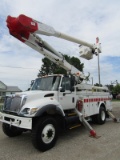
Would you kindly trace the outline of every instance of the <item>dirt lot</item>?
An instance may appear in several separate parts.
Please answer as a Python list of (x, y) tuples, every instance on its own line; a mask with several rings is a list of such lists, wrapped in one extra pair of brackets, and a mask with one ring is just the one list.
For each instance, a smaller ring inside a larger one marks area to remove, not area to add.
[[(56, 145), (54, 148), (48, 151), (43, 153), (38, 151), (32, 146), (31, 141), (30, 133), (25, 133), (21, 136), (14, 138), (9, 138), (3, 134), (0, 123), (0, 160), (59, 160), (97, 160), (119, 160), (120, 158), (120, 123), (115, 123), (110, 120), (109, 120), (103, 125), (92, 125), (92, 127), (96, 130), (97, 134), (101, 136), (99, 139), (90, 138), (88, 132), (83, 126), (81, 127), (60, 135)], [(118, 117), (120, 117), (120, 102), (113, 102), (113, 110), (114, 114)]]

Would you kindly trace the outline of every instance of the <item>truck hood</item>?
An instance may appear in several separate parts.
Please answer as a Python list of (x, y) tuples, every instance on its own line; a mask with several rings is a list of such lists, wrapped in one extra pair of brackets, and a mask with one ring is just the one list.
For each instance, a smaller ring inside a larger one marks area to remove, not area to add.
[[(38, 108), (38, 110), (45, 106), (52, 105), (58, 106), (62, 111), (62, 109), (58, 101), (58, 92), (56, 91), (28, 91), (24, 92), (16, 93), (13, 97), (12, 103), (9, 103), (6, 109), (7, 111), (21, 113), (19, 114), (23, 114), (24, 109), (27, 109)], [(30, 116), (29, 113), (28, 116)], [(32, 114), (31, 116), (33, 116)], [(9, 102), (9, 99), (8, 100)]]
[(26, 92), (16, 93), (16, 97), (17, 95), (20, 96), (25, 96), (27, 98), (26, 102), (27, 102), (33, 101), (41, 99), (45, 97), (56, 97), (56, 93), (58, 92), (55, 91), (24, 91)]

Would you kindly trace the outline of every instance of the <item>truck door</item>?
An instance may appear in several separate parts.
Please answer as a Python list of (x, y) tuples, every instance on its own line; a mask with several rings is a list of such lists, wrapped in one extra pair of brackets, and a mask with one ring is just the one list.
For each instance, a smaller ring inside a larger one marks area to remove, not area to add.
[(59, 91), (59, 101), (61, 105), (63, 108), (63, 109), (67, 110), (65, 109), (70, 109), (75, 108), (76, 103), (75, 100), (75, 92), (73, 91), (71, 91), (71, 79), (68, 77), (63, 77), (61, 84), (61, 89)]

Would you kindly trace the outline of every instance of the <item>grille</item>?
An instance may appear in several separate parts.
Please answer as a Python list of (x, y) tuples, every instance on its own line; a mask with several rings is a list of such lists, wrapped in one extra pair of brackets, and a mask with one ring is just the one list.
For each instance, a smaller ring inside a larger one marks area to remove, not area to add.
[(20, 110), (22, 106), (21, 105), (21, 97), (16, 96), (14, 97), (6, 97), (5, 103), (4, 106), (4, 111), (6, 111), (17, 112), (17, 114)]

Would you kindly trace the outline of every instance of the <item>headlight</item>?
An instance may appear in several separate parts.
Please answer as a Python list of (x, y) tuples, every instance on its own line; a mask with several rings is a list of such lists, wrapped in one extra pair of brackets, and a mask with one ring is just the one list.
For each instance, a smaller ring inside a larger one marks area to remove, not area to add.
[(28, 108), (26, 108), (21, 112), (24, 114), (30, 115), (35, 114), (38, 110), (40, 108), (30, 108), (32, 109)]
[(30, 115), (35, 114), (38, 110), (40, 108), (32, 108), (30, 111)]
[(30, 114), (30, 108), (26, 108), (21, 112), (24, 114)]

